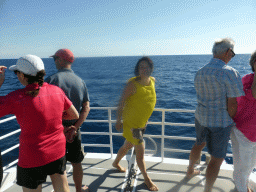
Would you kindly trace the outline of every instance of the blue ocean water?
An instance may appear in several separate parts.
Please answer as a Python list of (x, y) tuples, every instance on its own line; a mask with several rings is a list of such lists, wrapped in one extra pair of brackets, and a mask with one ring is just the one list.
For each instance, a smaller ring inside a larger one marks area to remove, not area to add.
[[(196, 94), (193, 83), (195, 74), (197, 70), (209, 62), (212, 56), (210, 55), (169, 55), (165, 56), (150, 56), (154, 63), (155, 70), (152, 75), (156, 78), (156, 89), (157, 99), (156, 108), (179, 109), (190, 109), (194, 110), (196, 106)], [(91, 107), (116, 107), (121, 93), (127, 80), (134, 76), (133, 72), (136, 63), (141, 56), (125, 56), (121, 57), (99, 57), (77, 58), (71, 68), (86, 82), (90, 97)], [(241, 76), (252, 72), (249, 64), (250, 54), (237, 54), (228, 64), (238, 70)], [(6, 79), (0, 90), (1, 97), (17, 89), (23, 88), (16, 76), (13, 72), (6, 70)], [(166, 116), (166, 122), (187, 123), (194, 123), (194, 115), (185, 113), (168, 113)], [(182, 127), (166, 126), (166, 134), (169, 135), (195, 137), (195, 133), (194, 128)], [(108, 131), (108, 124), (100, 123), (84, 123), (82, 127), (82, 131), (96, 132), (101, 131)], [(166, 142), (166, 147), (186, 149), (191, 149), (194, 142), (188, 141), (170, 140)], [(87, 143), (109, 143), (109, 136), (95, 136), (83, 135), (83, 141)], [(14, 121), (8, 122), (1, 124), (0, 136), (20, 128), (15, 119)], [(19, 142), (18, 133), (10, 138), (0, 141), (0, 147), (2, 151)], [(43, 59), (46, 70), (46, 77), (56, 72), (55, 64), (52, 58)], [(107, 119), (107, 113), (105, 112), (91, 110), (88, 119)], [(18, 157), (18, 149), (17, 149), (3, 156), (4, 165), (12, 161)], [(161, 134), (161, 126), (153, 125), (148, 125), (146, 134)], [(120, 137), (114, 137), (113, 141), (115, 154), (118, 150), (125, 140)], [(16, 63), (17, 59), (1, 59), (0, 64), (8, 67)], [(93, 152), (109, 152), (109, 148), (90, 148), (86, 147), (84, 151)], [(165, 156), (170, 157), (188, 158), (189, 154), (173, 153), (167, 152)], [(154, 112), (149, 121), (161, 121), (161, 112)], [(155, 139), (156, 143), (160, 146), (160, 139)], [(114, 112), (112, 118), (115, 119), (115, 114)], [(112, 131), (116, 132), (114, 126)], [(230, 162), (230, 158), (225, 159)], [(232, 152), (229, 146), (229, 152)], [(158, 151), (157, 155), (161, 155)]]

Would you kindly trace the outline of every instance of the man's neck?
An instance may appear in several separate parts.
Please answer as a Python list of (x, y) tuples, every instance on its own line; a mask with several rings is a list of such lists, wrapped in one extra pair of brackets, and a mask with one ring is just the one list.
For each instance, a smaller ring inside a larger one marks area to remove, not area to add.
[(224, 61), (226, 65), (228, 63), (225, 57), (223, 56), (215, 56), (212, 58), (215, 58), (223, 61), (223, 63)]
[(71, 69), (71, 65), (66, 65), (64, 66), (60, 66), (59, 65), (58, 70), (67, 69)]

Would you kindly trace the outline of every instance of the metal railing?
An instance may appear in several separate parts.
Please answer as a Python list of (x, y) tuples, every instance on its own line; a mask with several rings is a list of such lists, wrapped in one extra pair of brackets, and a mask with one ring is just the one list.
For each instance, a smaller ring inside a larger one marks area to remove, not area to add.
[[(161, 140), (161, 156), (162, 162), (164, 159), (164, 155), (166, 151), (173, 152), (186, 153), (190, 153), (190, 150), (175, 149), (167, 148), (165, 146), (165, 139), (180, 140), (193, 141), (197, 140), (193, 137), (173, 136), (169, 136), (165, 135), (165, 126), (167, 125), (174, 126), (191, 127), (195, 127), (195, 124), (181, 123), (177, 123), (167, 122), (165, 121), (166, 113), (195, 113), (195, 110), (172, 109), (155, 108), (154, 111), (158, 111), (162, 113), (162, 120), (158, 122), (148, 122), (148, 124), (157, 125), (161, 125), (161, 135), (153, 135), (145, 134), (144, 137), (151, 138), (160, 138)], [(112, 111), (116, 110), (118, 108), (114, 107), (91, 107), (91, 110), (107, 110), (108, 114), (108, 119), (106, 120), (92, 120), (88, 119), (84, 121), (86, 122), (101, 123), (108, 123), (109, 125), (109, 132), (81, 132), (82, 135), (108, 135), (110, 140), (110, 144), (88, 144), (82, 143), (82, 146), (91, 147), (106, 147), (110, 149), (111, 157), (112, 159), (113, 157), (113, 136), (120, 136), (123, 134), (119, 133), (113, 133), (112, 130), (113, 125), (116, 121), (117, 120), (112, 120)], [(7, 134), (0, 137), (0, 141), (20, 132), (20, 129), (19, 129)], [(19, 144), (16, 145), (2, 152), (2, 156), (3, 155), (19, 147)], [(0, 121), (0, 124), (9, 121), (13, 120), (17, 117), (13, 116)], [(3, 168), (5, 170), (16, 163), (19, 160), (15, 160)], [(202, 150), (202, 154), (207, 154), (207, 152), (203, 151)], [(227, 154), (227, 156), (232, 157), (232, 154)]]
[[(20, 132), (22, 130), (18, 129), (12, 132), (7, 134), (0, 137), (0, 141)], [(17, 144), (13, 146), (4, 151), (1, 152), (2, 155), (4, 155), (13, 150), (19, 147), (19, 144)], [(16, 119), (16, 116), (13, 116), (2, 120), (0, 120), (0, 124)], [(18, 159), (16, 159), (16, 160), (10, 163), (4, 167), (3, 168), (4, 171), (10, 167), (18, 162)]]

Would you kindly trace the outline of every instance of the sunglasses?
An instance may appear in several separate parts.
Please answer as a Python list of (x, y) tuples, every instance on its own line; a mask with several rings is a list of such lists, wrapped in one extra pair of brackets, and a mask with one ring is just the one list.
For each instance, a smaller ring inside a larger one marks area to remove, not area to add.
[(55, 56), (53, 57), (54, 61), (55, 61), (60, 57)]
[(232, 58), (236, 55), (232, 49), (230, 49), (232, 53)]
[(14, 72), (16, 76), (19, 71), (17, 70), (16, 70)]

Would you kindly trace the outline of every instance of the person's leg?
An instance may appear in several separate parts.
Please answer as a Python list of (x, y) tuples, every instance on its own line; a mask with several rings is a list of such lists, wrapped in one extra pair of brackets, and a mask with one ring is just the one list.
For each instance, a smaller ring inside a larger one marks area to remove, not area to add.
[(190, 153), (189, 161), (189, 165), (187, 171), (186, 177), (189, 178), (190, 178), (195, 175), (199, 174), (200, 172), (199, 170), (195, 170), (194, 167), (194, 166), (196, 163), (201, 157), (201, 152), (205, 146), (206, 144), (206, 142), (202, 142), (199, 146), (196, 142), (192, 149)]
[(144, 181), (146, 185), (149, 189), (151, 191), (158, 191), (158, 187), (154, 184), (148, 175), (146, 171), (146, 167), (144, 158), (144, 154), (145, 150), (144, 143), (141, 144), (133, 146), (135, 147), (136, 158), (137, 164), (144, 178)]
[(206, 128), (200, 125), (197, 119), (195, 117), (195, 125), (196, 137), (196, 141), (194, 145), (191, 150), (189, 160), (189, 165), (187, 171), (186, 177), (190, 179), (192, 176), (197, 175), (201, 172), (200, 171), (194, 169), (194, 166), (198, 160), (199, 160), (201, 156), (201, 152), (205, 146), (206, 144), (206, 134), (208, 133)]
[(42, 185), (43, 184), (39, 185), (37, 189), (31, 189), (24, 187), (22, 187), (23, 191), (24, 192), (42, 192)]
[(72, 163), (73, 169), (73, 179), (75, 184), (76, 190), (76, 192), (84, 192), (88, 191), (88, 187), (85, 185), (86, 186), (82, 186), (83, 174), (82, 164), (80, 163)]
[[(234, 148), (235, 156), (233, 153), (234, 168), (234, 172), (233, 177), (234, 175), (234, 181), (238, 190), (239, 191), (243, 192), (247, 192), (248, 190), (249, 179), (250, 175), (254, 168), (256, 163), (256, 146), (255, 142), (252, 142), (245, 137), (243, 133), (236, 128), (235, 128), (232, 133), (232, 149)], [(234, 146), (233, 145), (234, 142)]]
[(68, 192), (70, 191), (69, 188), (66, 172), (66, 170), (63, 175), (59, 174), (55, 173), (57, 174), (50, 175), (51, 181), (52, 179), (52, 184), (55, 192)]
[(112, 165), (112, 166), (116, 168), (121, 172), (125, 172), (127, 170), (118, 163), (121, 161), (121, 160), (133, 146), (133, 144), (126, 140), (125, 141), (123, 145), (119, 150), (115, 159)]
[[(248, 157), (244, 158), (243, 157), (253, 154), (252, 150), (251, 152), (248, 151), (249, 149), (250, 148), (248, 143), (246, 144), (244, 135), (235, 127), (234, 126), (231, 132), (232, 149), (233, 155), (233, 161), (234, 169), (233, 176), (234, 182), (238, 191), (241, 192), (247, 192), (247, 183), (250, 172), (245, 168), (246, 165), (251, 164), (250, 162), (254, 160)], [(245, 163), (244, 161), (245, 159)]]
[(241, 160), (242, 159), (243, 170), (242, 171), (243, 176), (241, 177), (244, 179), (245, 183), (245, 185), (248, 191), (252, 190), (249, 187), (249, 180), (250, 176), (253, 171), (254, 168), (256, 164), (256, 147), (254, 146), (255, 144), (256, 143), (252, 142), (246, 138), (247, 142), (247, 145), (243, 145), (240, 150), (242, 151), (241, 156), (242, 156)]
[(211, 192), (213, 185), (217, 178), (220, 168), (221, 165), (224, 159), (225, 158), (217, 158), (213, 156), (211, 156), (211, 159), (209, 165), (207, 166), (206, 175), (206, 183), (204, 192)]
[(84, 158), (84, 154), (83, 149), (81, 145), (81, 133), (79, 129), (78, 131), (78, 135), (77, 135), (72, 143), (66, 143), (67, 152), (66, 157), (67, 157), (67, 161), (70, 161), (72, 165), (73, 169), (73, 178), (76, 188), (76, 192), (86, 192), (89, 190), (87, 186), (82, 184), (83, 178), (83, 171), (81, 162), (82, 162)]
[[(254, 167), (256, 167), (256, 142), (251, 142), (253, 143), (252, 146), (253, 144), (252, 149), (252, 159), (251, 163), (252, 161), (251, 168), (251, 169), (249, 173), (248, 182), (249, 183), (251, 173), (253, 172)], [(253, 192), (252, 189), (249, 188), (249, 186), (247, 187), (249, 192)]]
[(206, 141), (208, 150), (211, 155), (211, 159), (207, 167), (206, 174), (206, 179), (205, 192), (210, 192), (217, 178), (222, 162), (223, 162), (227, 152), (228, 144), (230, 137), (231, 130), (232, 126), (230, 126), (223, 128), (219, 127), (215, 128), (207, 128)]

